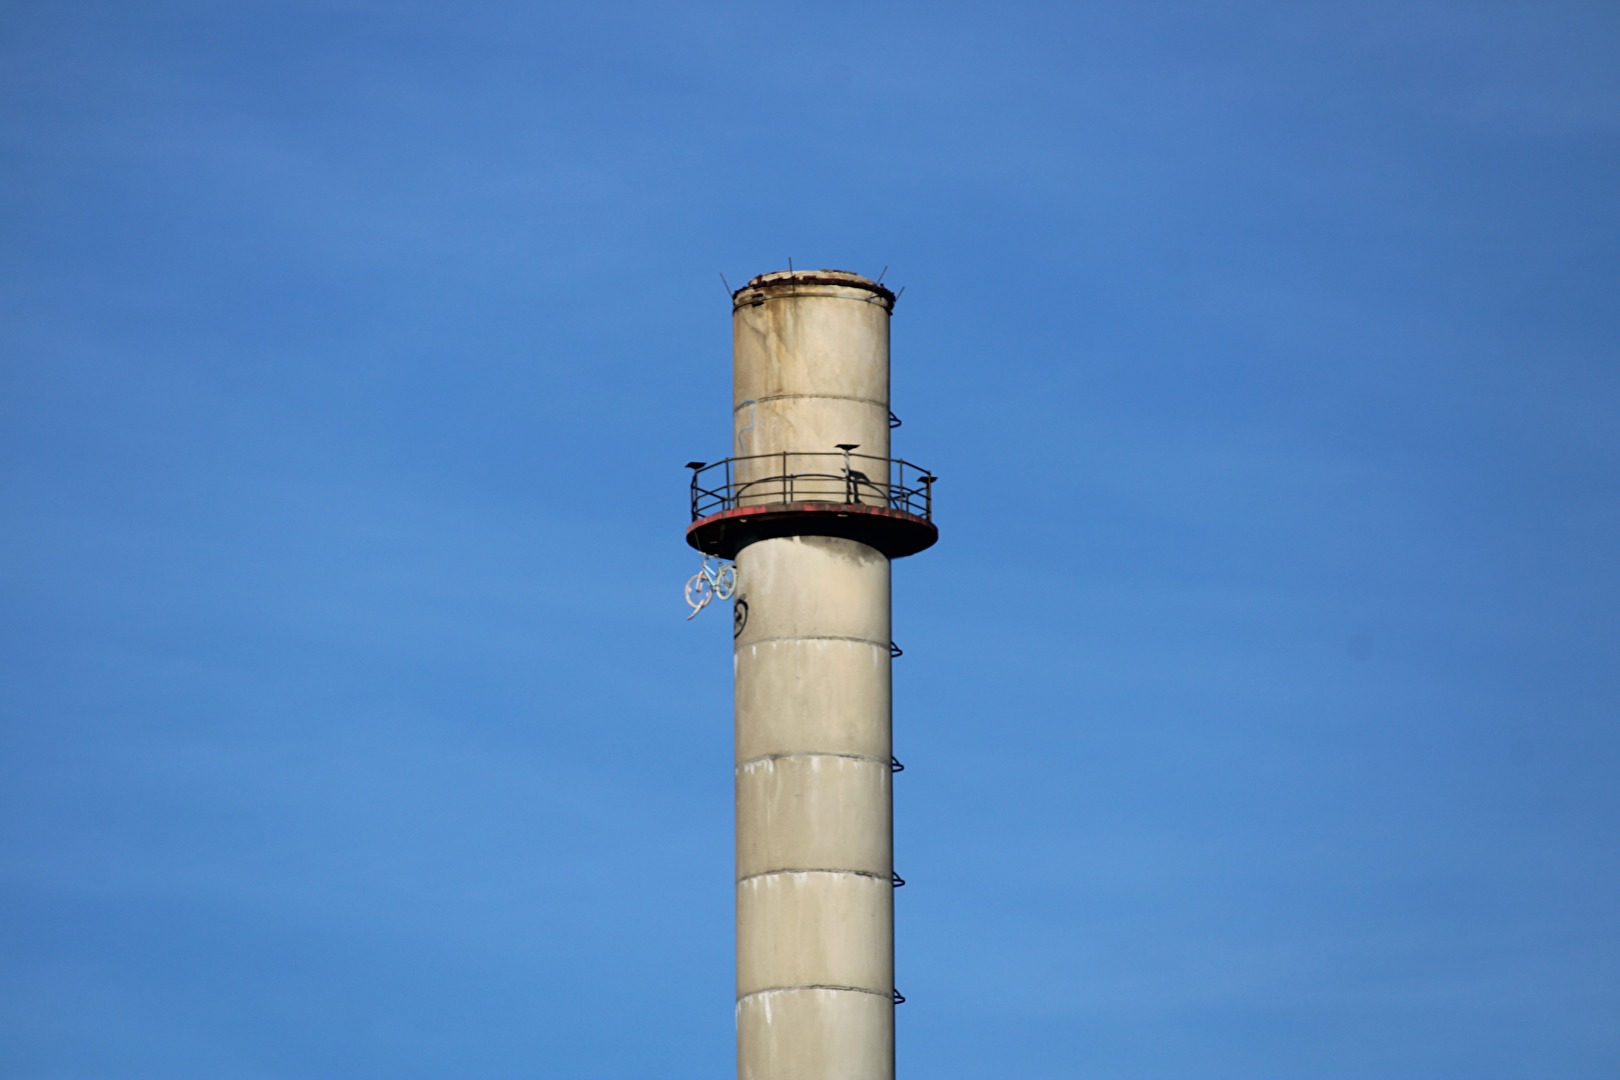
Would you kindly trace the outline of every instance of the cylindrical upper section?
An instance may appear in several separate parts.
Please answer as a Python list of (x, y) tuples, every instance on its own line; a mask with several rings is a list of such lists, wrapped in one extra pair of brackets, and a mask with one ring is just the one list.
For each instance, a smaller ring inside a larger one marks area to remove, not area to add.
[[(857, 444), (856, 455), (889, 458), (889, 320), (895, 297), (888, 289), (859, 275), (840, 270), (776, 272), (757, 276), (734, 295), (734, 456), (828, 454), (819, 464), (791, 458), (789, 471), (840, 473), (838, 444)], [(782, 463), (738, 462), (738, 480), (782, 474)], [(859, 461), (853, 466), (881, 484), (888, 480)]]

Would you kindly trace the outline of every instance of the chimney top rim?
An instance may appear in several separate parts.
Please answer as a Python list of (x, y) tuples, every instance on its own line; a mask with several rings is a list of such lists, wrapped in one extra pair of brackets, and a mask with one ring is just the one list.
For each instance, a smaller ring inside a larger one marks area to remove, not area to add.
[[(796, 269), (780, 270), (756, 275), (733, 293), (734, 307), (746, 304), (745, 294), (780, 294), (780, 290), (798, 286), (814, 286), (856, 289), (874, 294), (888, 308), (892, 309), (897, 295), (885, 285), (854, 272), (832, 269)], [(763, 302), (765, 296), (756, 296), (753, 302)]]

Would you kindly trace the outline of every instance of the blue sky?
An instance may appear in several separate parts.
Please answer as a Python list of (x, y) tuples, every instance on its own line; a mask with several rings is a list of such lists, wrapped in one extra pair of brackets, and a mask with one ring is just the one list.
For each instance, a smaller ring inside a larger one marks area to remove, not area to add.
[(941, 545), (896, 569), (897, 869), (900, 1071), (909, 1077), (1159, 1080), (1572, 1080), (1620, 1073), (1619, 740), (1620, 414), (1620, 14), (1604, 3), (1201, 3), (822, 6), (60, 2), (0, 13), (0, 347), (4, 347), (0, 501), (0, 1071), (17, 1078), (697, 1078), (729, 1075), (733, 1051), (729, 626), (714, 613), (683, 622), (685, 463), (728, 445), (729, 307), (720, 282), (794, 265), (854, 269), (907, 288), (893, 323), (897, 452), (936, 471)]

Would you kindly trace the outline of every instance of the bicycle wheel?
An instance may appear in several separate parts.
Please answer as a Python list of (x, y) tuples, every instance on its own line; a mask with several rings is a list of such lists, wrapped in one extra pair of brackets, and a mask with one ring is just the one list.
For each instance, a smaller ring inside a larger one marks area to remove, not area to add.
[(712, 586), (715, 597), (723, 601), (731, 598), (736, 590), (736, 572), (734, 566), (728, 565), (720, 568), (716, 574)]
[(707, 576), (703, 572), (698, 572), (686, 583), (685, 592), (686, 601), (693, 609), (694, 614), (708, 604), (713, 597), (713, 588)]

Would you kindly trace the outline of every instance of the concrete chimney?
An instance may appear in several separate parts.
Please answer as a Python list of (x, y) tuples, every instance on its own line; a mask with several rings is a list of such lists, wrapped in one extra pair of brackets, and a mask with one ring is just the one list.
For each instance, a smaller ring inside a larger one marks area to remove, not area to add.
[(735, 560), (735, 740), (738, 1077), (742, 1080), (890, 1080), (894, 1075), (894, 874), (892, 855), (892, 780), (899, 767), (891, 743), (891, 561), (933, 545), (932, 475), (890, 453), (889, 323), (896, 296), (882, 285), (850, 272), (819, 270), (759, 275), (733, 295), (734, 357), (732, 456), (711, 464), (693, 463), (691, 545), (707, 555)]

